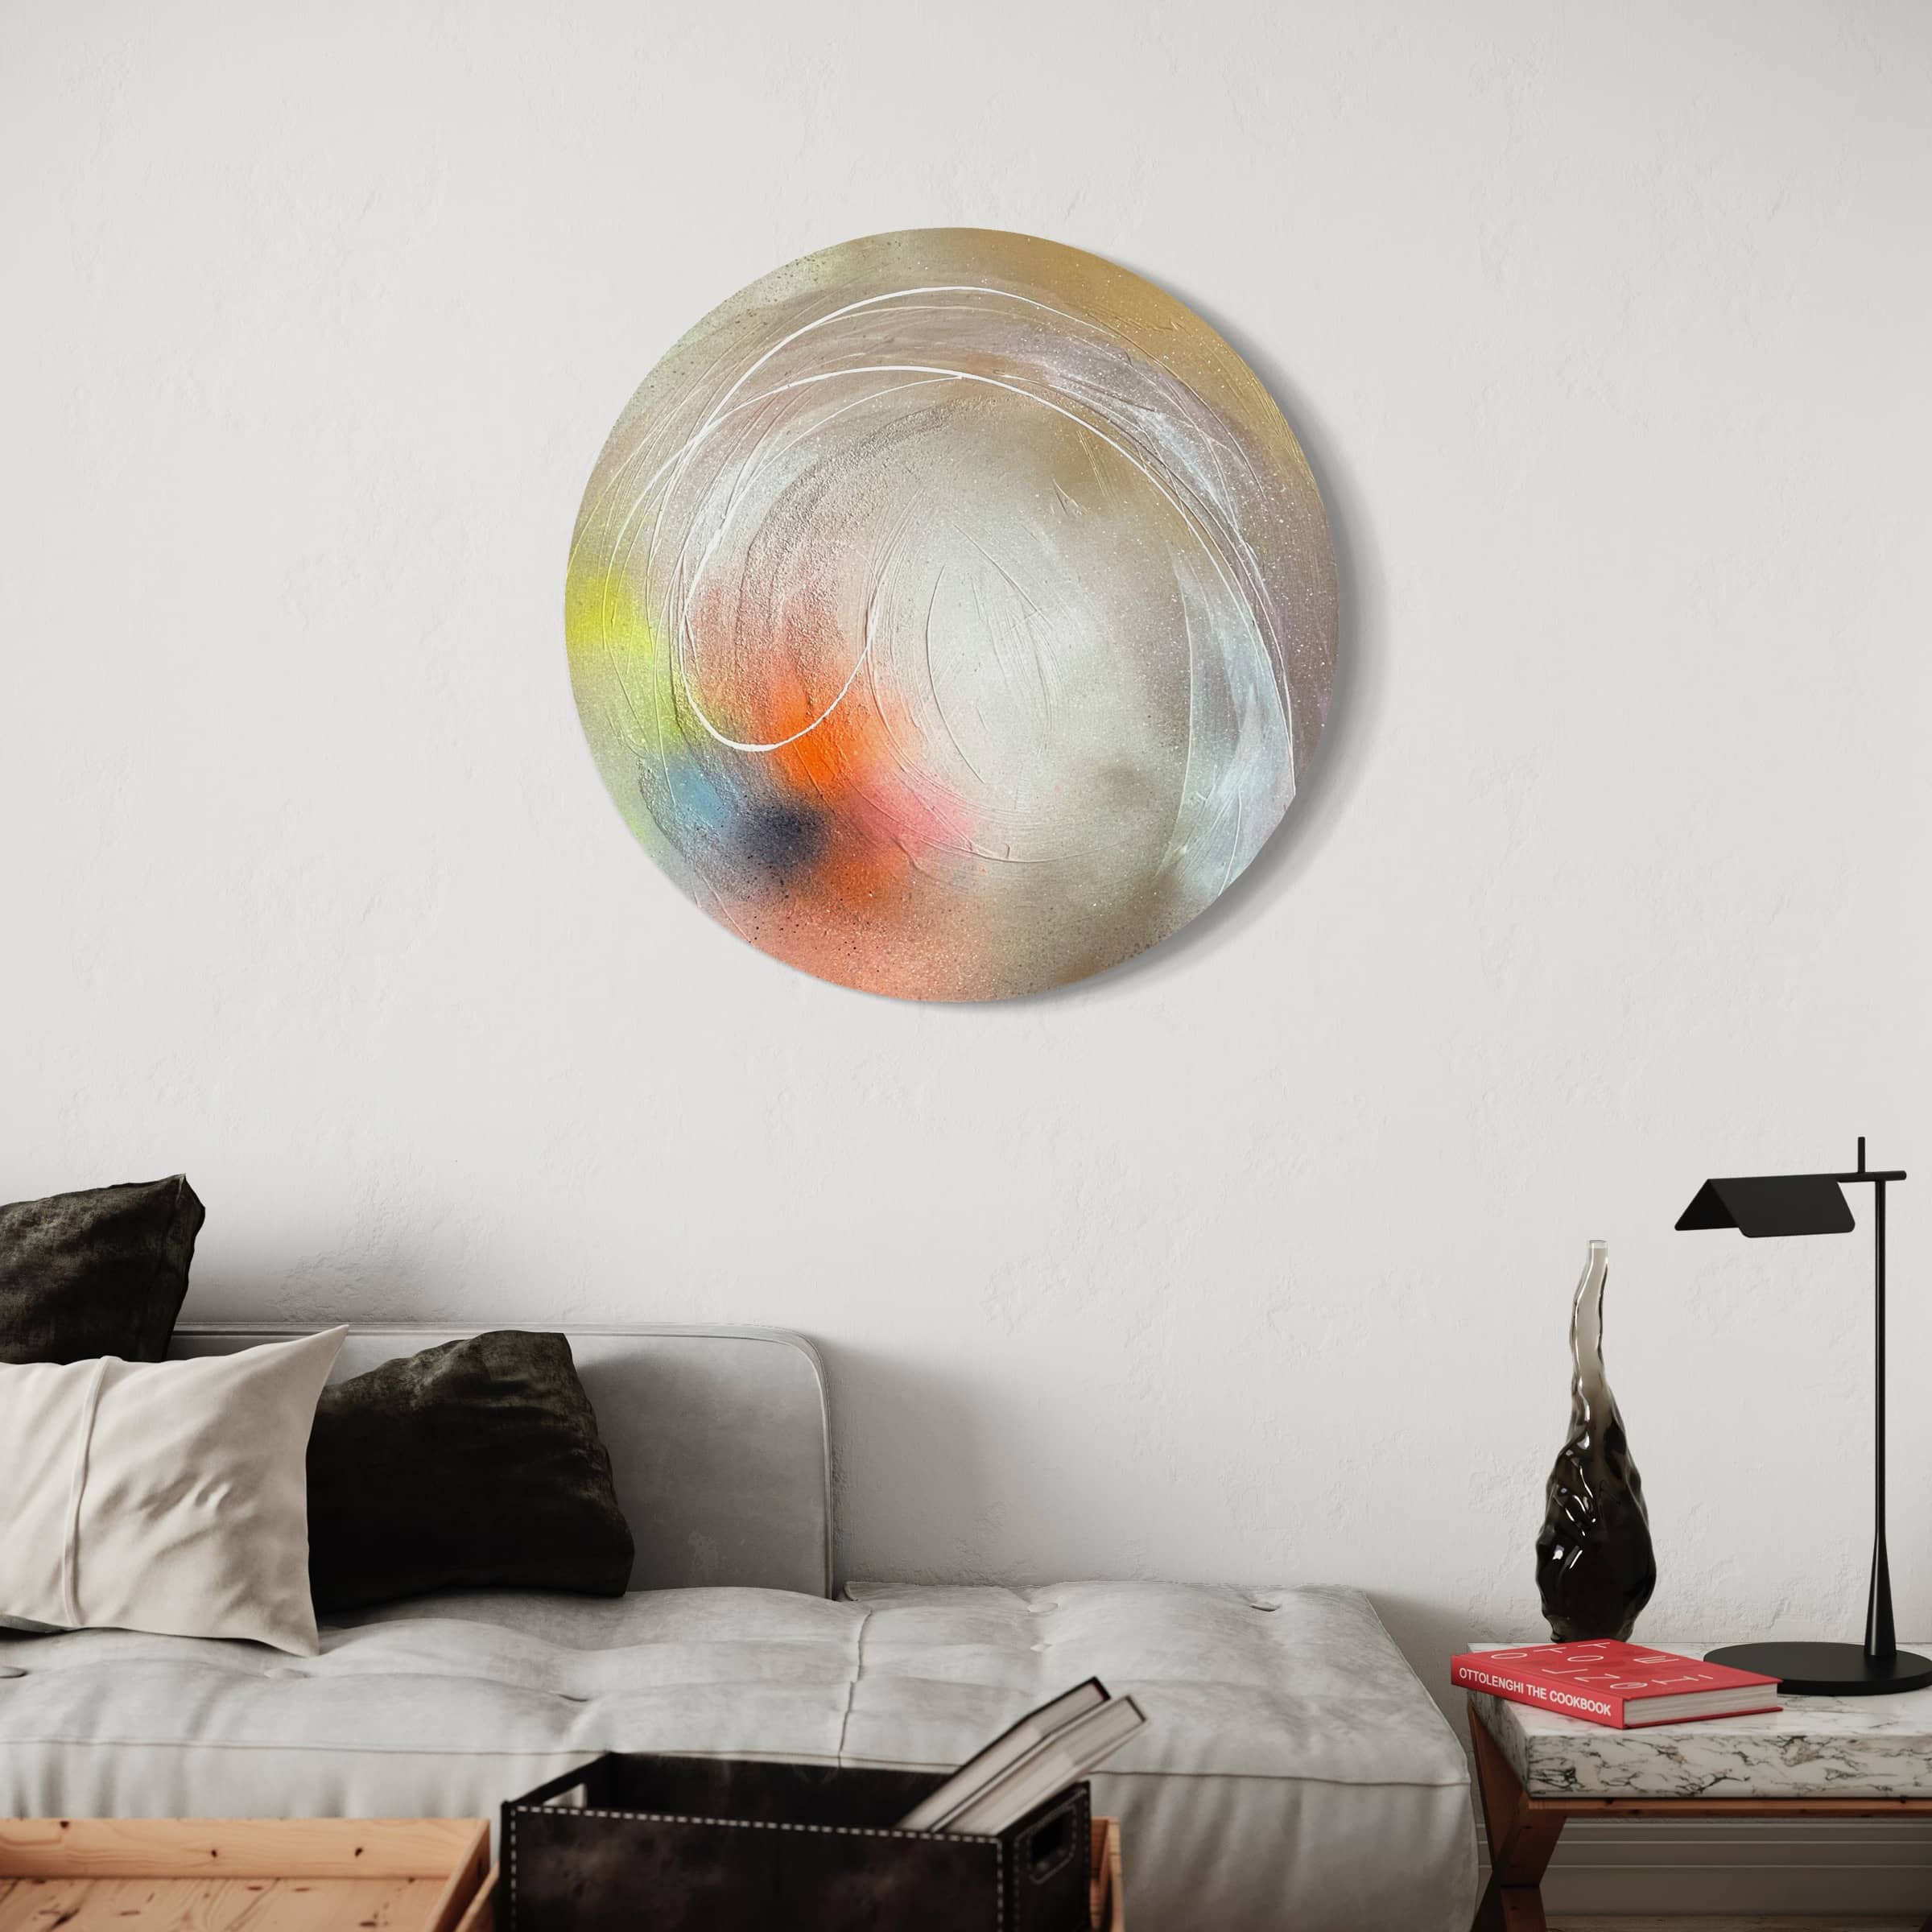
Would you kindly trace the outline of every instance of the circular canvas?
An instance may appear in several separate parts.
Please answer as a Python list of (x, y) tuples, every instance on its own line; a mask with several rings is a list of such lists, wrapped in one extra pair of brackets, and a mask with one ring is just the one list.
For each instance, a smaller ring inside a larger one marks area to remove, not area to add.
[(1035, 237), (944, 229), (881, 234), (831, 248), (774, 270), (713, 310), (653, 369), (616, 425), (589, 481), (574, 535), (566, 592), (568, 656), (580, 718), (606, 786), (638, 836), (680, 889), (720, 923), (769, 954), (833, 982), (898, 997), (972, 1001), (1023, 994), (1099, 972), (1178, 931), (1238, 877), (1282, 819), (1323, 725), (1336, 660), (1336, 572), (1321, 501), (1300, 447), (1261, 382), (1214, 331), (1178, 300), (1108, 261)]

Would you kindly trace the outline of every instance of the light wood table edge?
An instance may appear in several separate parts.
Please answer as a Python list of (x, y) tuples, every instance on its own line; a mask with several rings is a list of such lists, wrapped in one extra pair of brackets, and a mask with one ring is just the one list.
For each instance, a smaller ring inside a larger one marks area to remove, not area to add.
[(1092, 1818), (1090, 1876), (1090, 1921), (1096, 1932), (1126, 1932), (1126, 1910), (1122, 1872), (1121, 1835), (1118, 1820), (1110, 1818)]
[(459, 1877), (470, 1872), (480, 1879), (488, 1865), (489, 1823), (480, 1819), (269, 1819), (0, 1818), (0, 1878), (224, 1876), (231, 1878)]
[[(1540, 1886), (1564, 1826), (1571, 1818), (1704, 1820), (1722, 1817), (1780, 1819), (1932, 1816), (1932, 1798), (1773, 1798), (1539, 1797), (1528, 1794), (1472, 1697), (1468, 1709), (1468, 1728), (1491, 1860), (1490, 1876), (1473, 1921), (1473, 1932), (1548, 1932)], [(1932, 1932), (1932, 1915), (1922, 1922), (1920, 1932)]]
[(497, 1901), (500, 1882), (500, 1868), (493, 1865), (489, 1868), (457, 1924), (455, 1932), (493, 1932), (497, 1922)]
[(494, 1869), (490, 1860), (490, 1829), (485, 1820), (454, 1821), (474, 1826), (473, 1834), (460, 1860), (452, 1870), (429, 1914), (426, 1932), (453, 1932), (459, 1925), (494, 1923), (477, 1918), (477, 1901), (487, 1896), (493, 1889)]

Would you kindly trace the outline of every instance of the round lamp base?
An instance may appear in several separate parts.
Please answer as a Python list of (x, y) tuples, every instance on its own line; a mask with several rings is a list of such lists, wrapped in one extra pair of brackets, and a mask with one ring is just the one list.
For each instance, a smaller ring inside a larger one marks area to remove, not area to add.
[(1901, 1649), (1884, 1662), (1869, 1659), (1859, 1643), (1762, 1642), (1727, 1646), (1706, 1653), (1706, 1662), (1777, 1678), (1782, 1694), (1837, 1696), (1858, 1696), (1900, 1693), (1932, 1686), (1932, 1659)]

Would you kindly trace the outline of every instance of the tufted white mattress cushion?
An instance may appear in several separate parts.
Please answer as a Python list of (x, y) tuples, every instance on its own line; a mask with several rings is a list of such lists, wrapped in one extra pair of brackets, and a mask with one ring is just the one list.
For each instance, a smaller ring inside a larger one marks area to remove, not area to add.
[(744, 1754), (840, 1763), (949, 1769), (1028, 1709), (1091, 1673), (1141, 1701), (1151, 1722), (1093, 1781), (1096, 1810), (1121, 1816), (1134, 1920), (1152, 1931), (1463, 1932), (1475, 1902), (1476, 1863), (1462, 1749), (1360, 1592), (1336, 1587), (1260, 1591), (1092, 1583), (1033, 1589), (852, 1585), (844, 1602), (774, 1591), (701, 1587), (599, 1600), (504, 1593), (427, 1597), (324, 1626), (320, 1655), (295, 1659), (254, 1645), (97, 1631), (0, 1640), (0, 1816), (492, 1815), (499, 1802), (605, 1748)]

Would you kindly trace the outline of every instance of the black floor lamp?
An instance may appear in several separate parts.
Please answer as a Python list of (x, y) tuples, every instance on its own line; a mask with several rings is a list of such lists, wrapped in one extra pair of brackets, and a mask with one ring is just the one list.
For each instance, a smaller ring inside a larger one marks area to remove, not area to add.
[(1763, 1642), (1729, 1646), (1708, 1653), (1709, 1661), (1778, 1677), (1784, 1692), (1843, 1696), (1907, 1691), (1932, 1685), (1932, 1659), (1897, 1649), (1886, 1544), (1885, 1374), (1886, 1193), (1888, 1184), (1906, 1179), (1905, 1170), (1868, 1170), (1864, 1137), (1860, 1136), (1856, 1172), (1707, 1179), (1676, 1224), (1678, 1231), (1733, 1228), (1752, 1238), (1847, 1232), (1856, 1224), (1842, 1188), (1849, 1183), (1871, 1184), (1875, 1192), (1875, 1536), (1864, 1643)]

